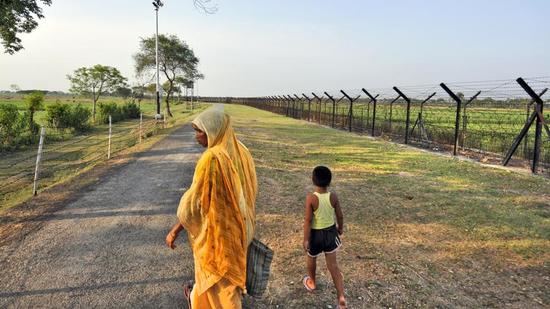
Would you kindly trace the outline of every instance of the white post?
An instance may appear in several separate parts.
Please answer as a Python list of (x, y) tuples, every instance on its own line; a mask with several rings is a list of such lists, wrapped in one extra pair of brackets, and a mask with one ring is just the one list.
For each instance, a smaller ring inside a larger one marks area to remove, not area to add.
[(194, 89), (194, 85), (193, 83), (193, 88), (191, 90), (191, 109), (193, 112), (193, 105)]
[(44, 139), (45, 133), (45, 128), (42, 126), (41, 128), (39, 144), (36, 161), (34, 179), (33, 189), (33, 193), (36, 197), (37, 193), (37, 186), (39, 170), (39, 166), (41, 159), (42, 152)]
[(109, 129), (108, 146), (108, 159), (110, 159), (111, 151), (111, 147), (112, 129), (112, 118), (110, 114), (109, 116)]
[(160, 118), (160, 110), (161, 92), (160, 79), (159, 70), (159, 66), (158, 35), (158, 13), (159, 7), (157, 6), (155, 11), (156, 19), (156, 37), (155, 46), (156, 68), (156, 96), (157, 110), (155, 118), (158, 119), (159, 116)]
[(143, 142), (142, 141), (142, 133), (143, 135), (142, 129), (142, 125), (143, 117), (142, 113), (140, 113), (140, 117), (139, 130), (139, 143)]

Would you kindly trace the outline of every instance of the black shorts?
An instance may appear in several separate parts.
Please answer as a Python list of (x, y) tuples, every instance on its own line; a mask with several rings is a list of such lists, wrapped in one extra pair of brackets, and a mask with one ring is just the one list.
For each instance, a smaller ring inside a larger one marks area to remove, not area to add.
[(336, 225), (335, 225), (322, 229), (312, 229), (310, 234), (309, 243), (308, 255), (312, 257), (316, 257), (320, 254), (324, 252), (325, 254), (334, 252), (340, 248), (341, 242), (338, 236)]

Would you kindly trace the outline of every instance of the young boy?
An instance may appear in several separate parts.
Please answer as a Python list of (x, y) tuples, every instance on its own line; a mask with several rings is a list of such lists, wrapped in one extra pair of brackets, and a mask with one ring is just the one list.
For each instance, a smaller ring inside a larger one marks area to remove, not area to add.
[(306, 258), (308, 275), (303, 278), (303, 284), (308, 291), (313, 291), (316, 287), (316, 259), (321, 253), (325, 253), (326, 264), (336, 288), (338, 300), (337, 308), (346, 308), (346, 302), (343, 290), (343, 276), (338, 266), (336, 256), (336, 251), (340, 248), (341, 244), (339, 237), (343, 232), (343, 214), (337, 197), (335, 193), (328, 192), (327, 188), (330, 184), (332, 176), (330, 169), (324, 166), (318, 166), (314, 168), (312, 175), (312, 181), (315, 186), (315, 192), (307, 194), (305, 205), (304, 240), (303, 246), (307, 254)]

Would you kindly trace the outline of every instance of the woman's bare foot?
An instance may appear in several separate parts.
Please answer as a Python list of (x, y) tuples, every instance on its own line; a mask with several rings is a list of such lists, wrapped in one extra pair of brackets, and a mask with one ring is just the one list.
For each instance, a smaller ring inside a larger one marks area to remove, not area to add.
[(339, 309), (343, 309), (347, 308), (346, 301), (344, 297), (342, 296), (343, 297), (339, 297), (338, 301), (338, 305), (337, 308)]

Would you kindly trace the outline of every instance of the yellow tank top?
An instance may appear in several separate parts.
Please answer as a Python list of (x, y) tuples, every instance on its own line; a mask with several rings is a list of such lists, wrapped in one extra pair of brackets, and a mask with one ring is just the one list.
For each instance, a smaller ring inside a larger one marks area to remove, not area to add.
[(323, 229), (331, 226), (335, 224), (334, 215), (334, 209), (331, 204), (330, 199), (330, 192), (322, 193), (314, 192), (313, 194), (317, 196), (319, 201), (318, 207), (313, 213), (313, 218), (311, 228), (314, 229)]

